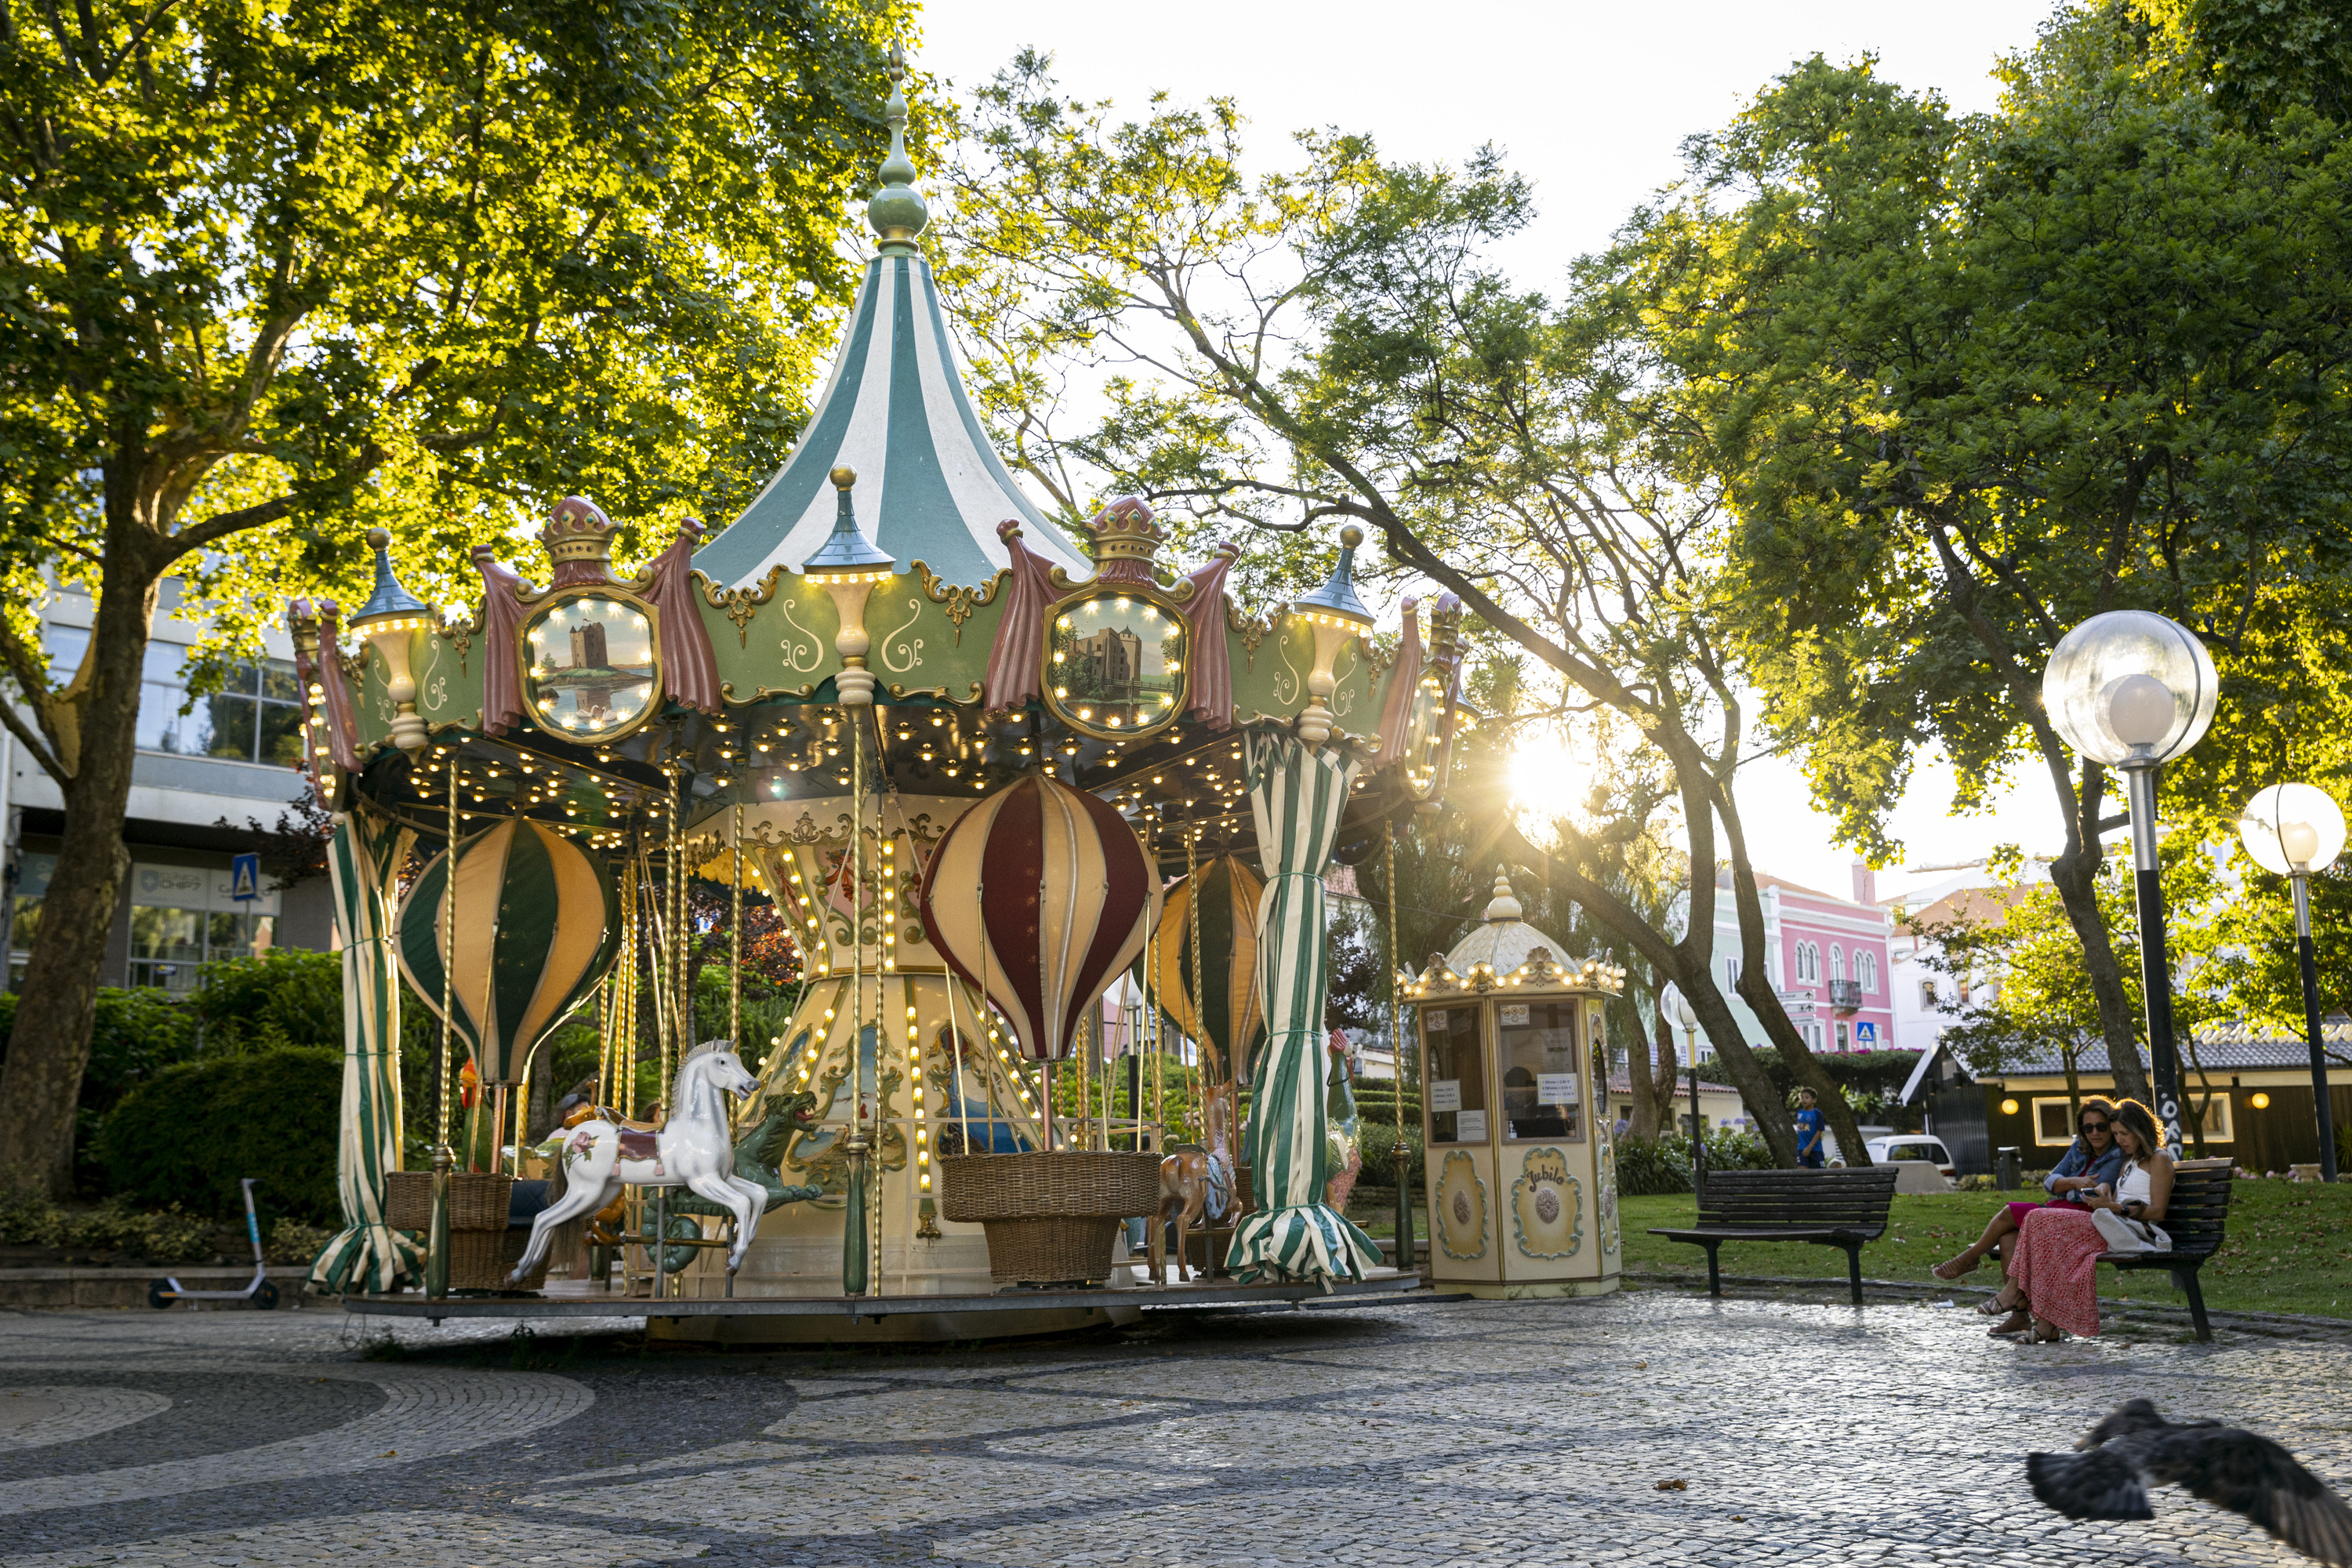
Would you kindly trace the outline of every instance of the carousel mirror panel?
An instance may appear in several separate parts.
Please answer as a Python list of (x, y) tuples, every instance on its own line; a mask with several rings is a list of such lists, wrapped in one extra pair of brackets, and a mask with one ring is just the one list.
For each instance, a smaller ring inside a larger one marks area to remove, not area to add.
[(1402, 756), (1405, 783), (1418, 797), (1428, 798), (1437, 787), (1444, 742), (1443, 724), (1444, 703), (1444, 685), (1437, 672), (1423, 672), (1415, 687), (1409, 708)]
[(1056, 612), (1051, 630), (1047, 687), (1055, 710), (1066, 722), (1082, 730), (1107, 735), (1149, 732), (1172, 721), (1181, 710), (1185, 687), (1184, 625), (1175, 613), (1147, 597), (1107, 595), (1066, 604)]
[(561, 601), (532, 620), (526, 630), (529, 699), (538, 724), (555, 731), (586, 737), (611, 737), (645, 718), (655, 703), (657, 674), (653, 629), (648, 615), (635, 605), (613, 598), (587, 596)]
[(1424, 1007), (1422, 1012), (1424, 1054), (1423, 1078), (1425, 1108), (1429, 1118), (1428, 1140), (1433, 1143), (1486, 1143), (1490, 1136), (1478, 1027), (1479, 1007), (1474, 1004), (1446, 1007)]
[(1580, 1141), (1584, 1137), (1583, 1060), (1578, 1046), (1577, 998), (1500, 1002), (1496, 1006), (1505, 1140), (1541, 1139)]

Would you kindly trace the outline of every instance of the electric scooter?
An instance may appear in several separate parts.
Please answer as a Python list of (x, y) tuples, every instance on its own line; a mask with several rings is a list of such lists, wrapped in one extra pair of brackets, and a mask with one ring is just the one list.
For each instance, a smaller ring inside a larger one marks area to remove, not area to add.
[(165, 1310), (177, 1300), (249, 1300), (256, 1310), (272, 1310), (279, 1303), (278, 1288), (267, 1278), (265, 1255), (254, 1205), (253, 1192), (257, 1178), (243, 1178), (241, 1184), (255, 1268), (253, 1279), (243, 1289), (224, 1290), (193, 1290), (183, 1288), (174, 1276), (151, 1283), (148, 1293), (150, 1306)]

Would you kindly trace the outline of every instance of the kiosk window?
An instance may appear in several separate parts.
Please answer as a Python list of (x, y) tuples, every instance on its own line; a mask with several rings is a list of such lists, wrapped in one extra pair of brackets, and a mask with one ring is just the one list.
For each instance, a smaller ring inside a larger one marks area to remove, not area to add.
[(1486, 1142), (1488, 1134), (1482, 1056), (1478, 1030), (1478, 1006), (1475, 1005), (1423, 1009), (1422, 1016), (1424, 1047), (1423, 1089), (1431, 1143)]
[(1557, 1139), (1580, 1141), (1585, 1137), (1586, 1112), (1582, 1059), (1578, 1046), (1574, 998), (1500, 1003), (1497, 1009), (1502, 1100), (1506, 1139)]

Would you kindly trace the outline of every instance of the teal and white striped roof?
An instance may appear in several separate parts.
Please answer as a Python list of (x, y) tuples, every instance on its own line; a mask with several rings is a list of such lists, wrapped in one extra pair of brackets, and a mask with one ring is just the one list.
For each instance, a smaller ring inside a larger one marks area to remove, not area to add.
[(868, 265), (845, 347), (799, 444), (782, 468), (736, 521), (694, 554), (694, 565), (721, 587), (754, 584), (777, 564), (797, 573), (832, 533), (836, 508), (828, 474), (842, 465), (856, 470), (854, 510), (866, 532), (904, 569), (918, 558), (946, 583), (978, 585), (1010, 562), (996, 529), (1005, 520), (1020, 521), (1025, 548), (1078, 576), (1091, 576), (1092, 565), (1023, 493), (990, 444), (961, 383), (932, 271), (914, 243), (927, 218), (903, 145), (904, 101), (895, 71), (889, 110), (894, 146), (867, 213), (883, 243)]

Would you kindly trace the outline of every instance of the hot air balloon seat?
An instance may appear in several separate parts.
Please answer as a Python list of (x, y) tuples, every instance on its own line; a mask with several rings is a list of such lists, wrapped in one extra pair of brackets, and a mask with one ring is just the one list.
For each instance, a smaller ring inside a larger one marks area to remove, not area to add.
[(678, 1069), (670, 1103), (674, 1109), (659, 1131), (649, 1135), (593, 1118), (570, 1129), (560, 1148), (567, 1191), (535, 1219), (530, 1240), (508, 1280), (511, 1286), (531, 1272), (547, 1251), (553, 1230), (566, 1222), (607, 1206), (625, 1185), (687, 1189), (724, 1209), (736, 1223), (727, 1267), (730, 1274), (739, 1268), (765, 1209), (768, 1194), (763, 1184), (736, 1175), (727, 1094), (749, 1094), (759, 1086), (729, 1041), (709, 1041), (688, 1052)]

